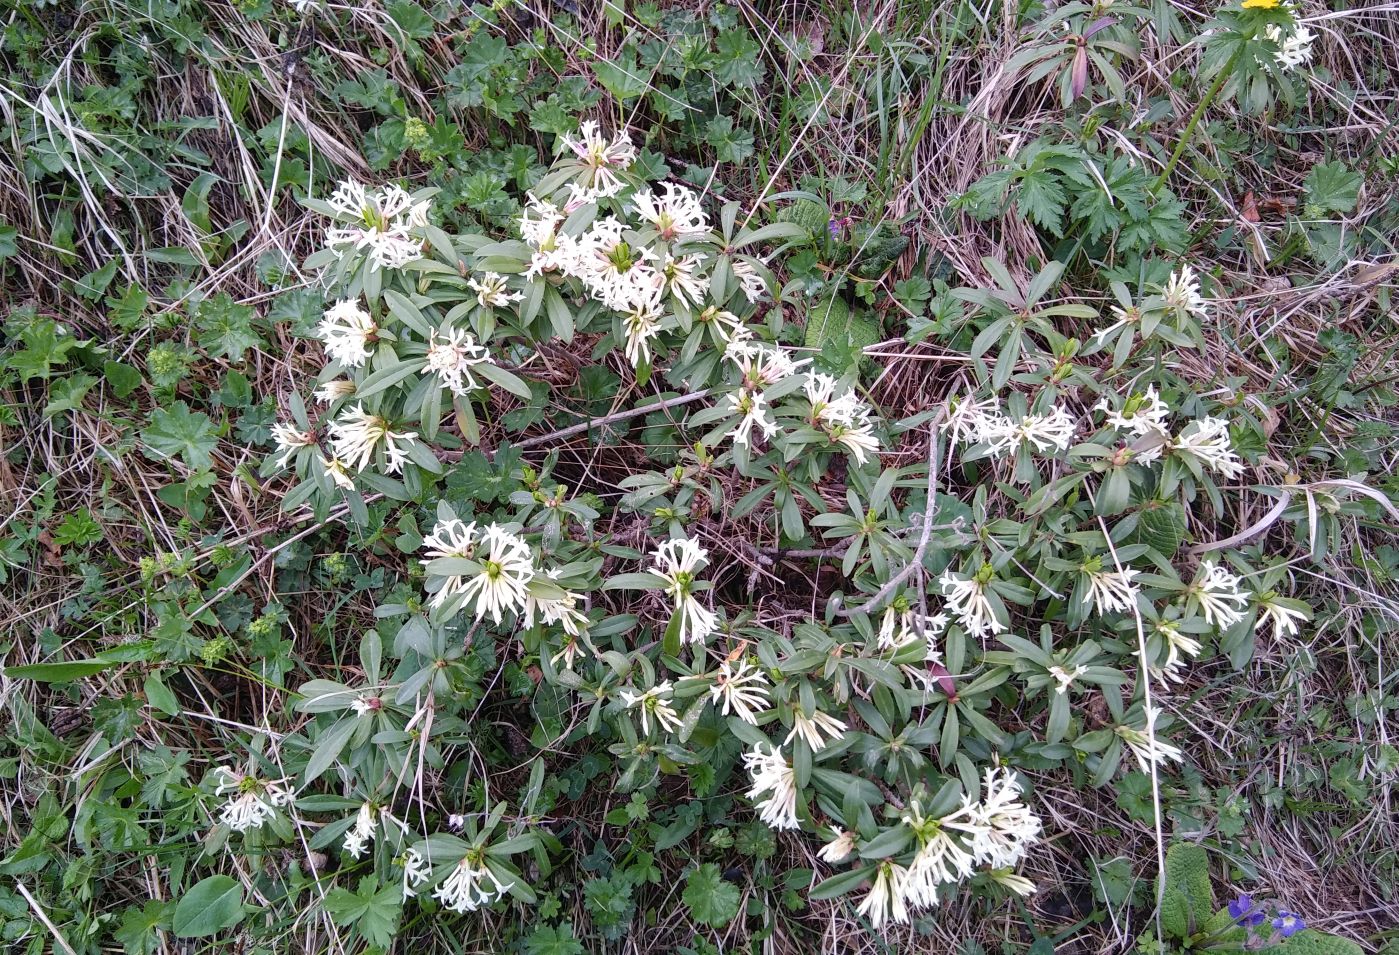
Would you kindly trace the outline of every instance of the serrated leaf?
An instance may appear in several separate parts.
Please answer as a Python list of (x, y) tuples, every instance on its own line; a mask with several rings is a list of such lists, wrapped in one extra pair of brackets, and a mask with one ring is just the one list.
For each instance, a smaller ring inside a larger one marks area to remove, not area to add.
[(706, 863), (689, 873), (682, 897), (693, 919), (701, 924), (717, 928), (728, 925), (738, 914), (741, 894), (736, 886), (724, 880), (718, 864)]

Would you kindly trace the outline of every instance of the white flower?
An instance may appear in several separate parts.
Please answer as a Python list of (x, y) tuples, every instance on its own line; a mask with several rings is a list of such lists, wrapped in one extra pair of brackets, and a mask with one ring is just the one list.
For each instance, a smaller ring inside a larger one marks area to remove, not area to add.
[(1064, 452), (1070, 445), (1076, 429), (1076, 422), (1063, 408), (1055, 406), (1046, 414), (1027, 414), (1019, 422), (1007, 417), (996, 417), (985, 422), (980, 436), (992, 454), (1012, 456), (1022, 447), (1029, 447), (1041, 454), (1053, 448)]
[(344, 852), (357, 860), (362, 856), (369, 842), (373, 840), (376, 831), (377, 811), (366, 801), (361, 806), (357, 814), (353, 826), (346, 832), (342, 847)]
[(906, 645), (918, 639), (920, 635), (920, 630), (930, 638), (937, 636), (944, 630), (948, 619), (944, 613), (922, 618), (910, 608), (901, 611), (891, 604), (883, 613), (877, 638), (877, 647), (881, 650), (892, 650)]
[(672, 682), (667, 680), (657, 684), (643, 692), (639, 693), (624, 689), (619, 692), (628, 709), (639, 708), (643, 734), (650, 734), (650, 718), (654, 717), (660, 729), (672, 733), (681, 726), (681, 719), (669, 701), (672, 691)]
[(738, 341), (746, 341), (752, 337), (752, 332), (744, 326), (741, 320), (731, 312), (722, 310), (715, 306), (710, 306), (700, 313), (697, 319), (700, 323), (707, 325), (713, 328), (718, 337), (726, 346)]
[(953, 830), (975, 837), (986, 827), (977, 817), (975, 805), (964, 798), (962, 807), (941, 818), (924, 817), (918, 800), (910, 801), (909, 809), (902, 817), (903, 822), (913, 830), (919, 842), (919, 848), (908, 868), (907, 894), (910, 905), (916, 909), (938, 905), (937, 890), (940, 885), (958, 882), (972, 873), (975, 859), (952, 835)]
[(1010, 868), (994, 869), (987, 874), (995, 882), (1010, 891), (1027, 898), (1037, 890), (1034, 882), (1027, 878), (1014, 873)]
[(948, 403), (948, 417), (939, 425), (940, 430), (949, 435), (949, 440), (954, 444), (969, 444), (981, 441), (988, 426), (1002, 420), (1000, 403), (994, 396), (978, 401), (969, 396), (951, 398)]
[(433, 897), (439, 900), (446, 909), (461, 914), (465, 914), (491, 902), (503, 895), (513, 883), (501, 883), (483, 860), (473, 863), (469, 855), (462, 858), (447, 877), (433, 892)]
[(821, 752), (829, 742), (822, 737), (822, 733), (829, 737), (829, 741), (836, 741), (842, 738), (847, 728), (845, 723), (819, 710), (814, 711), (811, 717), (807, 717), (800, 708), (793, 708), (793, 728), (784, 740), (784, 744), (790, 744), (794, 738), (799, 737), (805, 741), (813, 752)]
[(1192, 313), (1202, 318), (1208, 317), (1208, 304), (1201, 294), (1201, 286), (1192, 268), (1187, 264), (1183, 264), (1179, 270), (1172, 273), (1163, 291), (1163, 298), (1168, 306), (1180, 312)]
[(1160, 398), (1154, 386), (1150, 386), (1145, 393), (1129, 396), (1124, 402), (1121, 410), (1114, 410), (1106, 396), (1095, 405), (1093, 409), (1104, 412), (1107, 426), (1122, 431), (1129, 432), (1139, 437), (1151, 434), (1166, 435), (1166, 423), (1171, 410)]
[(560, 649), (551, 655), (550, 662), (556, 666), (562, 661), (565, 669), (572, 669), (580, 652), (584, 649), (577, 637), (566, 634), (561, 641)]
[(527, 195), (527, 207), (518, 221), (519, 230), (523, 240), (536, 249), (551, 247), (556, 235), (557, 228), (567, 217), (554, 203), (541, 200), (531, 193)]
[(377, 333), (377, 326), (367, 311), (361, 308), (357, 300), (344, 299), (337, 302), (329, 309), (324, 312), (323, 319), (317, 328), (317, 333), (324, 343), (327, 353), (332, 359), (347, 367), (360, 367), (370, 356), (368, 345)]
[(870, 454), (877, 453), (879, 446), (870, 417), (870, 409), (848, 387), (836, 395), (837, 381), (829, 375), (813, 372), (807, 375), (804, 387), (806, 395), (811, 404), (810, 420), (813, 425), (822, 429), (832, 443), (844, 446), (856, 459), (857, 464), (864, 464)]
[(386, 419), (366, 412), (361, 404), (328, 425), (335, 457), (356, 470), (363, 470), (370, 461), (376, 448), (382, 445), (387, 459), (386, 470), (390, 473), (397, 473), (408, 458), (407, 451), (397, 443), (416, 441), (417, 434), (413, 432), (392, 432)]
[(475, 558), (481, 565), (480, 572), (463, 582), (460, 591), (469, 600), (475, 600), (475, 616), (478, 621), (489, 613), (494, 623), (499, 624), (503, 610), (523, 611), (528, 595), (528, 585), (535, 575), (534, 556), (527, 542), (496, 524), (490, 524), (482, 534), (479, 549)]
[(627, 133), (623, 131), (610, 141), (603, 137), (595, 120), (581, 123), (580, 134), (577, 138), (566, 134), (562, 138), (563, 146), (572, 151), (585, 168), (585, 175), (581, 183), (570, 183), (570, 189), (573, 197), (570, 204), (581, 204), (616, 195), (622, 191), (626, 184), (615, 174), (630, 167), (636, 156), (636, 151)]
[[(478, 538), (476, 522), (466, 523), (454, 517), (437, 521), (432, 531), (423, 541), (429, 559), (444, 557), (459, 557), (470, 558), (474, 556), (474, 548)], [(426, 564), (428, 559), (420, 562)]]
[(845, 831), (838, 827), (832, 827), (833, 839), (817, 851), (817, 857), (831, 864), (838, 864), (852, 855), (856, 849), (855, 833)]
[(658, 335), (661, 330), (662, 312), (659, 303), (655, 299), (636, 303), (621, 317), (626, 338), (624, 350), (626, 357), (634, 367), (640, 367), (643, 361), (649, 363), (652, 357), (649, 342)]
[(696, 270), (702, 262), (701, 256), (693, 254), (674, 257), (667, 250), (657, 270), (670, 294), (687, 307), (696, 308), (704, 299), (707, 293), (708, 284), (696, 275)]
[(795, 771), (779, 749), (769, 746), (769, 751), (764, 753), (761, 745), (755, 745), (753, 750), (743, 755), (744, 763), (753, 784), (746, 794), (749, 799), (758, 800), (755, 804), (764, 823), (774, 829), (796, 829), (800, 825), (797, 813), (797, 791)]
[(1192, 459), (1230, 479), (1238, 478), (1244, 472), (1244, 465), (1233, 450), (1228, 430), (1228, 422), (1221, 418), (1205, 417), (1187, 425), (1171, 444), (1173, 450)]
[(431, 867), (417, 849), (411, 848), (404, 853), (402, 860), (403, 871), (402, 886), (404, 899), (416, 897), (416, 890), (429, 880), (431, 873)]
[(344, 463), (338, 458), (327, 458), (321, 457), (321, 464), (335, 485), (343, 490), (354, 490), (355, 485)]
[(479, 281), (474, 277), (467, 280), (467, 286), (477, 293), (478, 304), (483, 308), (503, 307), (513, 302), (517, 302), (523, 300), (523, 292), (510, 292), (506, 278), (496, 272), (488, 271), (483, 273)]
[(1141, 320), (1141, 315), (1138, 309), (1133, 305), (1129, 310), (1125, 310), (1119, 306), (1113, 305), (1110, 310), (1112, 317), (1116, 320), (1111, 324), (1097, 331), (1090, 337), (1090, 342), (1095, 343), (1105, 338), (1124, 326), (1135, 325)]
[(654, 191), (636, 193), (632, 200), (636, 214), (655, 228), (662, 239), (668, 242), (693, 236), (705, 235), (710, 228), (703, 211), (699, 196), (691, 188), (664, 183), (661, 187), (664, 191), (664, 196)]
[(739, 444), (747, 446), (751, 444), (751, 432), (754, 426), (758, 427), (764, 438), (770, 440), (776, 435), (778, 429), (775, 420), (769, 415), (764, 394), (740, 389), (727, 395), (728, 412), (741, 415), (740, 419), (726, 435)]
[(625, 225), (613, 216), (594, 223), (577, 243), (576, 251), (565, 264), (567, 273), (581, 280), (592, 296), (608, 307), (621, 312), (642, 305), (650, 305), (662, 294), (666, 280), (654, 266), (657, 256), (647, 248), (634, 248), (624, 237)]
[(977, 807), (977, 819), (981, 827), (972, 837), (972, 852), (978, 861), (997, 867), (1010, 867), (1019, 863), (1030, 846), (1037, 842), (1042, 829), (1042, 821), (1021, 799), (1022, 790), (1013, 773), (1003, 767), (999, 769), (986, 769), (984, 777), (985, 796)]
[(744, 259), (735, 259), (731, 265), (732, 270), (739, 283), (744, 294), (750, 304), (758, 302), (767, 292), (766, 282), (753, 265)]
[(1139, 586), (1132, 582), (1141, 572), (1129, 567), (1109, 571), (1101, 570), (1099, 557), (1080, 567), (1087, 587), (1086, 602), (1100, 614), (1128, 611), (1135, 607)]
[(1183, 760), (1183, 753), (1178, 747), (1162, 741), (1155, 736), (1155, 723), (1160, 711), (1153, 707), (1148, 707), (1145, 711), (1146, 720), (1144, 730), (1122, 725), (1115, 727), (1115, 732), (1132, 751), (1136, 757), (1143, 773), (1150, 774), (1152, 765), (1161, 765), (1170, 760), (1179, 762)]
[(290, 805), (294, 796), (280, 781), (264, 780), (237, 772), (231, 768), (220, 766), (216, 770), (222, 779), (216, 789), (216, 794), (232, 793), (220, 814), (220, 822), (228, 825), (232, 831), (243, 833), (253, 829), (259, 829), (274, 817), (276, 809)]
[(1305, 26), (1298, 24), (1297, 29), (1284, 37), (1281, 26), (1271, 23), (1265, 30), (1265, 36), (1279, 46), (1279, 50), (1274, 54), (1274, 59), (1283, 70), (1289, 70), (1302, 65), (1309, 61), (1312, 55), (1312, 45), (1317, 36)]
[(1306, 610), (1287, 606), (1279, 602), (1279, 596), (1271, 591), (1259, 597), (1256, 630), (1260, 630), (1267, 624), (1273, 625), (1273, 638), (1278, 639), (1298, 635), (1300, 622), (1310, 621), (1312, 615)]
[(317, 442), (314, 432), (304, 431), (290, 424), (284, 423), (275, 423), (271, 429), (274, 440), (280, 453), (276, 466), (284, 468), (300, 449), (310, 447), (317, 447)]
[(766, 676), (761, 670), (745, 661), (739, 661), (736, 668), (726, 659), (720, 666), (714, 682), (709, 691), (711, 700), (717, 706), (722, 699), (721, 713), (726, 716), (731, 712), (749, 725), (756, 725), (757, 717), (769, 709), (768, 688), (770, 684)]
[(880, 445), (873, 431), (873, 424), (867, 415), (852, 424), (837, 424), (827, 432), (828, 437), (833, 443), (843, 446), (855, 458), (857, 465), (862, 465), (873, 455), (878, 453)]
[(314, 396), (320, 403), (328, 405), (354, 394), (356, 390), (356, 386), (354, 382), (348, 379), (333, 379), (315, 388)]
[[(565, 633), (573, 638), (579, 636), (588, 622), (588, 617), (576, 607), (583, 599), (582, 595), (569, 591), (564, 591), (564, 596), (556, 598), (540, 598), (531, 593), (527, 595), (521, 617), (522, 626), (526, 628), (534, 626), (536, 612), (545, 625), (561, 625)], [(559, 571), (553, 570), (543, 575), (548, 579), (557, 581)]]
[(1076, 666), (1072, 671), (1067, 671), (1060, 665), (1049, 667), (1048, 672), (1058, 684), (1055, 692), (1062, 696), (1078, 677), (1087, 671), (1087, 667), (1083, 665)]
[(849, 414), (853, 407), (850, 402), (851, 394), (847, 388), (838, 399), (835, 394), (838, 383), (834, 377), (815, 371), (807, 373), (804, 385), (805, 394), (812, 407), (810, 418), (812, 424), (821, 427), (849, 420)]
[(940, 589), (947, 602), (947, 609), (958, 618), (958, 622), (969, 635), (980, 637), (1005, 632), (1006, 628), (998, 618), (993, 606), (987, 597), (985, 585), (975, 577), (966, 578), (946, 570), (939, 580)]
[(341, 255), (348, 246), (361, 250), (368, 249), (371, 268), (399, 269), (422, 256), (421, 242), (411, 236), (411, 230), (426, 223), (428, 205), (426, 201), (415, 203), (407, 192), (396, 185), (390, 185), (372, 194), (362, 185), (352, 180), (340, 183), (328, 203), (343, 220), (350, 220), (351, 224), (329, 229), (326, 236), (326, 245)]
[(1209, 560), (1202, 562), (1199, 575), (1188, 591), (1189, 600), (1198, 607), (1209, 625), (1225, 631), (1243, 619), (1243, 611), (1249, 602), (1249, 597), (1242, 587), (1242, 578)]
[(907, 894), (909, 886), (908, 870), (897, 864), (887, 861), (880, 863), (871, 890), (857, 907), (857, 913), (868, 918), (873, 928), (878, 931), (888, 922), (905, 923), (909, 921)]
[(752, 389), (767, 387), (785, 379), (795, 372), (799, 367), (808, 363), (810, 359), (794, 360), (785, 349), (755, 341), (738, 341), (730, 344), (725, 351), (725, 357), (733, 361), (741, 372), (743, 386)]
[(717, 614), (701, 605), (690, 590), (696, 581), (695, 574), (708, 563), (706, 550), (696, 542), (685, 538), (677, 538), (660, 545), (654, 553), (651, 572), (665, 581), (664, 591), (673, 598), (676, 610), (681, 615), (679, 634), (682, 643), (701, 643), (717, 627)]
[(479, 387), (479, 383), (471, 372), (471, 367), (492, 361), (488, 350), (478, 345), (474, 336), (462, 330), (450, 330), (443, 332), (434, 330), (431, 334), (426, 356), (426, 368), (437, 375), (441, 384), (460, 397)]

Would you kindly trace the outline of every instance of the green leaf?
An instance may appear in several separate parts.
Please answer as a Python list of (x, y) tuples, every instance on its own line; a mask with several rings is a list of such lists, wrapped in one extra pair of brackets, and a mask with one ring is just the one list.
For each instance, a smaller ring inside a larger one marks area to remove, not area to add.
[(648, 87), (642, 71), (638, 68), (634, 56), (629, 55), (625, 57), (619, 57), (616, 63), (601, 59), (594, 62), (592, 68), (600, 83), (619, 101), (624, 101), (641, 96), (646, 92)]
[(1289, 953), (1293, 955), (1363, 955), (1363, 950), (1356, 944), (1348, 940), (1312, 929), (1306, 929), (1268, 950)]
[(1192, 843), (1176, 843), (1169, 848), (1166, 857), (1165, 885), (1162, 912), (1164, 930), (1168, 917), (1174, 929), (1184, 923), (1186, 929), (1178, 937), (1184, 937), (1206, 922), (1214, 912), (1214, 899), (1209, 875), (1208, 856), (1204, 849)]
[(754, 135), (746, 129), (735, 128), (734, 119), (726, 114), (710, 119), (705, 128), (705, 142), (715, 149), (716, 157), (720, 162), (741, 163), (754, 154)]
[(725, 926), (737, 916), (739, 910), (740, 894), (736, 886), (724, 880), (717, 864), (705, 863), (690, 873), (682, 897), (692, 917), (701, 924), (718, 928)]
[(531, 389), (522, 379), (492, 363), (487, 362), (474, 366), (473, 369), (491, 382), (525, 401), (531, 401), (533, 396)]
[(207, 415), (201, 412), (192, 412), (184, 401), (177, 401), (169, 409), (158, 408), (151, 414), (151, 422), (142, 435), (150, 455), (158, 459), (181, 457), (188, 466), (196, 470), (206, 470), (212, 466), (212, 452), (218, 443), (213, 423)]
[(1306, 178), (1304, 185), (1307, 195), (1307, 218), (1321, 218), (1327, 213), (1348, 214), (1357, 207), (1364, 176), (1350, 170), (1342, 163), (1338, 161), (1315, 165)]
[(571, 923), (565, 922), (555, 927), (538, 925), (524, 941), (526, 955), (583, 955), (585, 949), (577, 940)]
[(831, 877), (816, 885), (808, 894), (808, 898), (815, 900), (823, 900), (839, 897), (852, 891), (866, 881), (874, 879), (876, 866), (866, 866), (847, 871)]
[(181, 707), (177, 697), (165, 684), (158, 672), (153, 672), (147, 676), (143, 686), (143, 690), (147, 700), (153, 707), (168, 715), (173, 716), (180, 715)]
[(143, 381), (140, 371), (133, 366), (120, 362), (109, 360), (104, 362), (103, 368), (104, 376), (116, 397), (125, 399), (139, 386)]
[(1137, 534), (1140, 542), (1146, 544), (1167, 558), (1174, 556), (1184, 539), (1187, 527), (1184, 507), (1177, 501), (1151, 503), (1141, 511)]
[(94, 660), (58, 662), (7, 667), (3, 670), (5, 677), (12, 679), (25, 679), (42, 683), (66, 683), (85, 678), (111, 669), (112, 663)]
[(241, 362), (247, 349), (257, 347), (262, 341), (253, 327), (254, 309), (238, 303), (225, 293), (221, 293), (200, 303), (194, 314), (197, 342), (212, 357), (226, 357), (236, 362)]
[(172, 921), (173, 932), (177, 938), (196, 938), (210, 936), (237, 924), (243, 918), (243, 888), (241, 883), (226, 875), (215, 875), (202, 880), (194, 886), (177, 902)]
[(401, 911), (401, 890), (394, 884), (381, 889), (374, 876), (366, 876), (360, 880), (357, 891), (353, 893), (341, 887), (336, 887), (326, 894), (325, 907), (338, 926), (354, 926), (369, 943), (385, 950), (391, 945), (398, 927)]

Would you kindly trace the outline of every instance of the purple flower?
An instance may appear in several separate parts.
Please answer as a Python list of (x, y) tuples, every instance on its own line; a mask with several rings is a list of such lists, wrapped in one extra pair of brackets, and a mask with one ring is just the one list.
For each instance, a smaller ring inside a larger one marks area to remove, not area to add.
[(1272, 922), (1272, 927), (1280, 933), (1283, 938), (1288, 938), (1304, 929), (1306, 925), (1302, 918), (1295, 914), (1285, 910), (1279, 910)]
[(1266, 918), (1262, 911), (1255, 911), (1255, 906), (1250, 894), (1242, 893), (1234, 900), (1229, 902), (1227, 907), (1230, 916), (1237, 924), (1250, 927), (1258, 925)]

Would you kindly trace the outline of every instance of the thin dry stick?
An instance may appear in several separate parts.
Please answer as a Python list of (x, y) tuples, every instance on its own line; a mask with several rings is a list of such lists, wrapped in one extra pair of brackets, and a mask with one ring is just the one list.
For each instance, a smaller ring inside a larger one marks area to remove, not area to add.
[(938, 427), (946, 411), (945, 403), (937, 412), (929, 423), (929, 436), (928, 477), (925, 506), (919, 542), (913, 555), (908, 564), (888, 581), (870, 598), (858, 607), (838, 609), (837, 614), (847, 617), (860, 613), (868, 613), (891, 594), (916, 571), (922, 573), (922, 562), (931, 538), (934, 527), (932, 519), (935, 509), (938, 465)]
[[(1158, 863), (1158, 874), (1156, 896), (1156, 924), (1157, 936), (1161, 937), (1161, 903), (1164, 896), (1165, 880), (1165, 850), (1160, 797), (1160, 788), (1157, 758), (1149, 759), (1153, 807), (1153, 817)], [(1133, 614), (1137, 636), (1139, 663), (1144, 695), (1144, 706), (1146, 717), (1146, 733), (1153, 758), (1156, 754), (1156, 740), (1148, 661), (1143, 623), (1141, 613), (1134, 603)], [(1116, 572), (1122, 576), (1123, 569), (1106, 523), (1101, 516), (1097, 520), (1114, 562)]]
[(16, 880), (14, 884), (36, 915), (52, 934), (55, 944), (61, 948), (68, 955), (76, 955), (75, 951), (67, 941), (63, 935), (50, 919), (42, 907), (21, 881)]
[(695, 402), (709, 396), (714, 389), (706, 389), (701, 391), (660, 401), (581, 422), (551, 433), (526, 439), (515, 446), (522, 449), (537, 447), (566, 439), (603, 425)]

